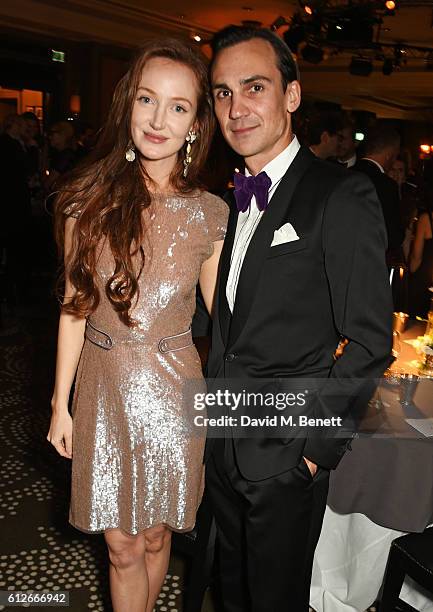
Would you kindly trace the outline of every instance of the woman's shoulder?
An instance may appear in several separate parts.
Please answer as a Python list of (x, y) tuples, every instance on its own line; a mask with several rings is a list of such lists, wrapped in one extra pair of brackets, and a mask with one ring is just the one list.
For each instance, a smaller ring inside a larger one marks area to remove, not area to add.
[(427, 211), (421, 211), (423, 212), (419, 213), (417, 225), (420, 231), (421, 230), (426, 230), (430, 228), (431, 227), (432, 213), (431, 213)]
[(226, 202), (219, 196), (207, 191), (203, 190), (203, 191), (198, 192), (197, 199), (204, 207), (223, 211), (228, 210), (228, 206)]
[(223, 239), (225, 235), (229, 211), (227, 203), (220, 197), (207, 191), (201, 191), (198, 197), (204, 215), (208, 236), (212, 242)]

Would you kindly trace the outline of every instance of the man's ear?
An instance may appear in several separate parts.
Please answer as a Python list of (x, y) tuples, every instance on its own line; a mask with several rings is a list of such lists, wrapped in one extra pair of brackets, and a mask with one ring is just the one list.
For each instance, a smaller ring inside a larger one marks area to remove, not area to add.
[(326, 130), (322, 132), (320, 140), (321, 142), (321, 144), (328, 144), (330, 138), (330, 134)]
[(286, 108), (289, 113), (293, 113), (299, 108), (301, 101), (301, 89), (299, 81), (295, 81), (289, 82), (287, 86), (285, 95), (286, 99)]

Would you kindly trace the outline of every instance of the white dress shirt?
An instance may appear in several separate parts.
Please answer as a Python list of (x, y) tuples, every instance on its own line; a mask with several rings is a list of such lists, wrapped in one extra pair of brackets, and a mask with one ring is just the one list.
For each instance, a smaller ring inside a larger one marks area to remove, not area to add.
[[(255, 196), (253, 195), (249, 209), (244, 212), (239, 212), (233, 246), (231, 256), (231, 261), (226, 290), (226, 295), (230, 310), (233, 313), (234, 306), (238, 282), (244, 259), (248, 246), (261, 219), (264, 212), (258, 209)], [(271, 185), (268, 191), (268, 201), (270, 202), (277, 187), (300, 149), (300, 143), (295, 135), (291, 142), (286, 149), (285, 149), (262, 169), (268, 175), (271, 180)], [(248, 169), (246, 169), (245, 176), (250, 176)]]
[(337, 160), (340, 164), (345, 165), (347, 169), (351, 168), (352, 167), (356, 164), (357, 160), (357, 155), (355, 152), (351, 157), (346, 160), (337, 159)]

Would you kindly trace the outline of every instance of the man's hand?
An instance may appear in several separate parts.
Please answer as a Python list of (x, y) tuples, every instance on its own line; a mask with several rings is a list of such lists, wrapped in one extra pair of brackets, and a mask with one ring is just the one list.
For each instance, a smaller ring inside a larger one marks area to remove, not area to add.
[(309, 469), (312, 476), (313, 478), (316, 473), (317, 469), (317, 464), (314, 463), (307, 459), (308, 458), (303, 457), (303, 458), (307, 465)]

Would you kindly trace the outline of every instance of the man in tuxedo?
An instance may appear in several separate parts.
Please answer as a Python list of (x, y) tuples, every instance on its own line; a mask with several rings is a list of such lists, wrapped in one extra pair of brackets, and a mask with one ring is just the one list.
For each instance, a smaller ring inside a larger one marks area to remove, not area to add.
[[(300, 146), (292, 131), (291, 115), (300, 104), (300, 88), (296, 64), (283, 40), (268, 30), (231, 26), (214, 35), (211, 77), (216, 116), (228, 144), (245, 159), (246, 176), (236, 174), (227, 234), (222, 254), (220, 277), (216, 295), (212, 343), (208, 372), (210, 388), (231, 379), (253, 382), (295, 378), (324, 380), (344, 387), (344, 379), (380, 377), (388, 364), (391, 347), (391, 303), (385, 263), (385, 231), (380, 207), (370, 182), (362, 176), (316, 158), (308, 148)], [(263, 437), (239, 437), (230, 425), (222, 438), (209, 438), (207, 448), (207, 484), (218, 530), (223, 607), (226, 612), (308, 612), (309, 589), (313, 555), (320, 532), (326, 500), (329, 470), (336, 467), (349, 442), (323, 431), (322, 435)], [(346, 394), (338, 394), (331, 400), (323, 395), (315, 409), (315, 416), (346, 416), (353, 407)], [(342, 335), (350, 341), (337, 361), (333, 355)]]
[(363, 157), (353, 166), (353, 170), (363, 173), (369, 177), (375, 188), (381, 205), (386, 227), (388, 245), (387, 256), (388, 264), (402, 265), (402, 245), (404, 238), (404, 230), (401, 219), (399, 193), (397, 183), (387, 175), (398, 155), (400, 150), (400, 137), (397, 131), (391, 127), (384, 125), (380, 125), (373, 128), (368, 132), (365, 144), (363, 148), (364, 152)]
[(342, 116), (339, 112), (328, 112), (318, 111), (310, 118), (307, 129), (307, 138), (312, 152), (321, 159), (325, 160), (335, 158), (337, 154), (339, 138), (338, 136), (339, 132), (344, 126)]
[(337, 146), (337, 162), (349, 169), (355, 165), (357, 160), (357, 148), (358, 144), (355, 138), (355, 126), (352, 120), (347, 115), (344, 119), (343, 126), (338, 132), (337, 137), (338, 141)]

